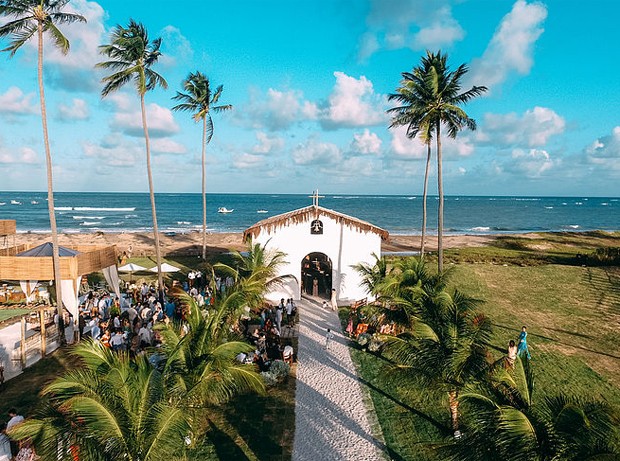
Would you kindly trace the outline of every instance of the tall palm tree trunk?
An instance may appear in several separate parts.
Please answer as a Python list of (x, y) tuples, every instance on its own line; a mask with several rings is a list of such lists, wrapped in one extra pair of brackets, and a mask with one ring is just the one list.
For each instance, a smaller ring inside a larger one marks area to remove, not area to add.
[(429, 171), (431, 156), (431, 145), (430, 140), (427, 144), (427, 157), (425, 169), (425, 173), (423, 191), (423, 206), (422, 229), (421, 241), (420, 250), (420, 254), (422, 260), (424, 258), (425, 250), (426, 227), (427, 219), (427, 195), (428, 179)]
[(161, 252), (158, 229), (154, 191), (151, 166), (150, 145), (146, 116), (145, 102), (144, 93), (140, 93), (142, 119), (146, 148), (146, 153), (147, 173), (151, 206), (154, 238), (156, 253), (156, 259), (158, 271), (158, 289), (161, 295), (164, 289), (161, 267)]
[(207, 231), (206, 222), (207, 218), (206, 197), (206, 149), (207, 139), (206, 141), (207, 130), (206, 117), (203, 117), (203, 127), (202, 150), (202, 199), (203, 212), (202, 235), (202, 259), (205, 260), (206, 258), (206, 249)]
[[(38, 38), (38, 81), (40, 97), (41, 114), (46, 162), (47, 176), (48, 202), (48, 209), (52, 239), (53, 254), (52, 254), (56, 300), (59, 317), (64, 315), (62, 299), (58, 235), (55, 214), (53, 190), (53, 179), (51, 151), (49, 141), (45, 99), (43, 80), (43, 29), (42, 24), (39, 20), (37, 28)], [(66, 342), (64, 328), (59, 328), (59, 340), (61, 344)]]
[(442, 179), (442, 154), (441, 145), (440, 122), (437, 122), (436, 130), (437, 140), (437, 156), (438, 190), (439, 199), (438, 214), (438, 271), (440, 275), (443, 271), (443, 213), (444, 201)]

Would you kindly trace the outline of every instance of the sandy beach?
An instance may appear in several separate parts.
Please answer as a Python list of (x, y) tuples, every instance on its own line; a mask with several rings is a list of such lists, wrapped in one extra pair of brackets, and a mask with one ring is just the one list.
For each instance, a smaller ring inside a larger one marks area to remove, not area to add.
[[(153, 234), (147, 233), (110, 233), (99, 232), (95, 233), (72, 233), (59, 235), (59, 244), (64, 245), (116, 245), (119, 254), (126, 252), (133, 257), (140, 256), (150, 256), (154, 255), (153, 244)], [(202, 236), (200, 232), (192, 232), (173, 235), (161, 234), (160, 239), (164, 255), (198, 255), (201, 251)], [(213, 233), (207, 235), (208, 254), (215, 254), (233, 250), (243, 250), (245, 246), (241, 233)], [(497, 235), (452, 235), (444, 237), (444, 248), (461, 248), (487, 245), (499, 236)], [(412, 251), (419, 250), (420, 235), (391, 235), (388, 242), (383, 242), (382, 249), (389, 252)], [(15, 243), (36, 245), (51, 240), (51, 234), (20, 233), (15, 236)], [(437, 236), (430, 236), (427, 240), (427, 249), (434, 250), (437, 246)]]

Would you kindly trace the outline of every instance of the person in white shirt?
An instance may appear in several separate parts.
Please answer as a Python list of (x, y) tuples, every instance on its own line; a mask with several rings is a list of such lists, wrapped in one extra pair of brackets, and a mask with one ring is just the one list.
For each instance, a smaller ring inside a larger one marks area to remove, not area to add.
[(151, 345), (151, 331), (145, 326), (147, 325), (143, 325), (140, 329), (138, 334), (140, 339), (141, 345), (143, 347), (150, 345)]
[(116, 330), (112, 335), (109, 342), (111, 347), (114, 351), (119, 351), (123, 349), (124, 343), (124, 337), (123, 333), (119, 330)]
[(7, 425), (6, 429), (9, 430), (16, 425), (24, 421), (24, 417), (18, 414), (16, 409), (15, 408), (11, 408), (8, 412), (8, 414), (10, 418), (8, 422), (7, 421)]
[(12, 459), (12, 455), (10, 441), (9, 437), (6, 434), (6, 423), (0, 423), (0, 461), (9, 461)]

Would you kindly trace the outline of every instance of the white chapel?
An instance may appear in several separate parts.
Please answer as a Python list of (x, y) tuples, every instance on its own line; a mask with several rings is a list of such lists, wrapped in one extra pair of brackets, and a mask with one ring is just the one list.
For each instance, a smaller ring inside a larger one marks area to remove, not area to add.
[(318, 201), (320, 197), (317, 191), (313, 196), (313, 205), (262, 220), (244, 231), (244, 241), (262, 245), (268, 251), (281, 251), (286, 254), (286, 263), (279, 268), (279, 274), (284, 282), (273, 289), (266, 297), (274, 302), (282, 298), (292, 298), (298, 301), (302, 294), (326, 299), (330, 298), (334, 288), (338, 304), (346, 304), (367, 296), (359, 275), (352, 267), (362, 262), (373, 266), (376, 256), (381, 255), (381, 242), (388, 239), (389, 235), (387, 231), (362, 220), (319, 206)]

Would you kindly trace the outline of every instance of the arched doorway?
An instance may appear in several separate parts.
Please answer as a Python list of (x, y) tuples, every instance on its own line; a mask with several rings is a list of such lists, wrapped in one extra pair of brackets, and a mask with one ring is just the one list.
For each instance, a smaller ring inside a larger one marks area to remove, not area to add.
[(332, 288), (332, 263), (329, 257), (323, 253), (317, 252), (307, 254), (302, 260), (301, 265), (301, 272), (302, 294), (317, 296), (324, 299), (330, 299)]

